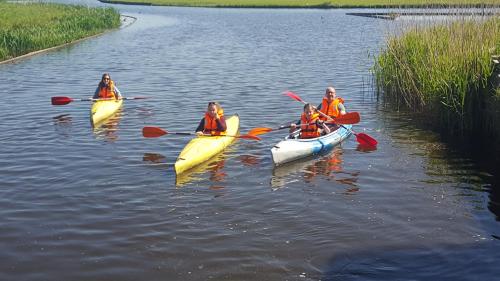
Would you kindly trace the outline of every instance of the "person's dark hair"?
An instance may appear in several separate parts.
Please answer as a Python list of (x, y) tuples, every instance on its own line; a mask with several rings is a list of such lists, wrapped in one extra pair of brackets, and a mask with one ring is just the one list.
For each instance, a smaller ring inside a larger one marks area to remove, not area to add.
[(107, 86), (104, 82), (105, 77), (107, 77), (111, 80), (109, 73), (104, 73), (101, 78), (101, 81), (99, 83), (99, 87), (102, 88)]

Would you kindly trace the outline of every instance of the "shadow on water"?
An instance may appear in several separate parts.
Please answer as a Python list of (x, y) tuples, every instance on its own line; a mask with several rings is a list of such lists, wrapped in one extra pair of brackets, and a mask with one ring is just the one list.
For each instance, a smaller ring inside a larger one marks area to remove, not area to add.
[[(495, 217), (496, 221), (500, 221), (500, 146), (487, 136), (482, 136), (478, 134), (471, 136), (457, 136), (449, 135), (445, 129), (436, 127), (432, 120), (424, 116), (401, 110), (397, 112), (389, 106), (389, 110), (384, 118), (404, 120), (406, 134), (396, 135), (392, 137), (406, 143), (409, 139), (424, 143), (422, 145), (426, 146), (425, 150), (428, 157), (426, 169), (429, 174), (443, 174), (460, 179), (464, 184), (459, 187), (468, 192), (488, 192), (488, 209)], [(472, 177), (469, 173), (473, 173)]]
[(426, 249), (381, 249), (376, 252), (365, 253), (345, 254), (338, 258), (331, 259), (324, 271), (324, 275), (320, 279), (329, 281), (344, 280), (439, 280), (443, 281), (468, 280), (491, 280), (491, 276), (500, 274), (500, 268), (497, 263), (500, 258), (500, 251), (491, 251), (492, 247), (500, 249), (500, 241), (488, 241), (477, 247), (458, 246)]

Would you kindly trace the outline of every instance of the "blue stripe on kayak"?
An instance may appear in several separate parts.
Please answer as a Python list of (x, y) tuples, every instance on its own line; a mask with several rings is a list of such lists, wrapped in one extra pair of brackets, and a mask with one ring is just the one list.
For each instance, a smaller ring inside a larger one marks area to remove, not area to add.
[[(350, 135), (350, 131), (344, 128), (340, 127), (340, 128), (336, 130), (335, 134), (332, 134), (330, 137), (315, 141), (312, 152), (314, 154), (318, 154), (326, 151), (332, 148)], [(340, 136), (340, 141), (336, 142), (331, 142), (332, 138), (336, 138), (337, 137)], [(345, 127), (350, 129), (353, 125), (345, 125)]]

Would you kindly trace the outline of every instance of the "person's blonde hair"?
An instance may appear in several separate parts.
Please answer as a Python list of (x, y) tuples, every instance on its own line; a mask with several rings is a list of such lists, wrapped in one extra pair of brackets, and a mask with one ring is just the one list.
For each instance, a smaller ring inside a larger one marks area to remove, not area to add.
[(306, 111), (306, 109), (311, 109), (312, 111), (316, 111), (315, 107), (311, 104), (309, 103), (308, 103), (304, 105), (303, 110), (304, 111)]

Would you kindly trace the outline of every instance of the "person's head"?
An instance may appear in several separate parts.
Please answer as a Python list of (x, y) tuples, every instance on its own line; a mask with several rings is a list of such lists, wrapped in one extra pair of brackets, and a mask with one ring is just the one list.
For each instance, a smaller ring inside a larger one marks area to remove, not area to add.
[(315, 110), (313, 105), (308, 103), (309, 104), (305, 104), (303, 109), (304, 113), (309, 120), (313, 114), (314, 114)]
[(219, 104), (216, 102), (209, 102), (207, 108), (207, 112), (210, 116), (214, 117), (219, 112), (221, 108)]
[(102, 84), (108, 85), (111, 80), (109, 73), (104, 73), (102, 76), (101, 83), (104, 83)]
[(325, 97), (330, 101), (331, 101), (336, 98), (336, 92), (335, 88), (330, 86), (331, 87), (327, 87), (325, 93)]

